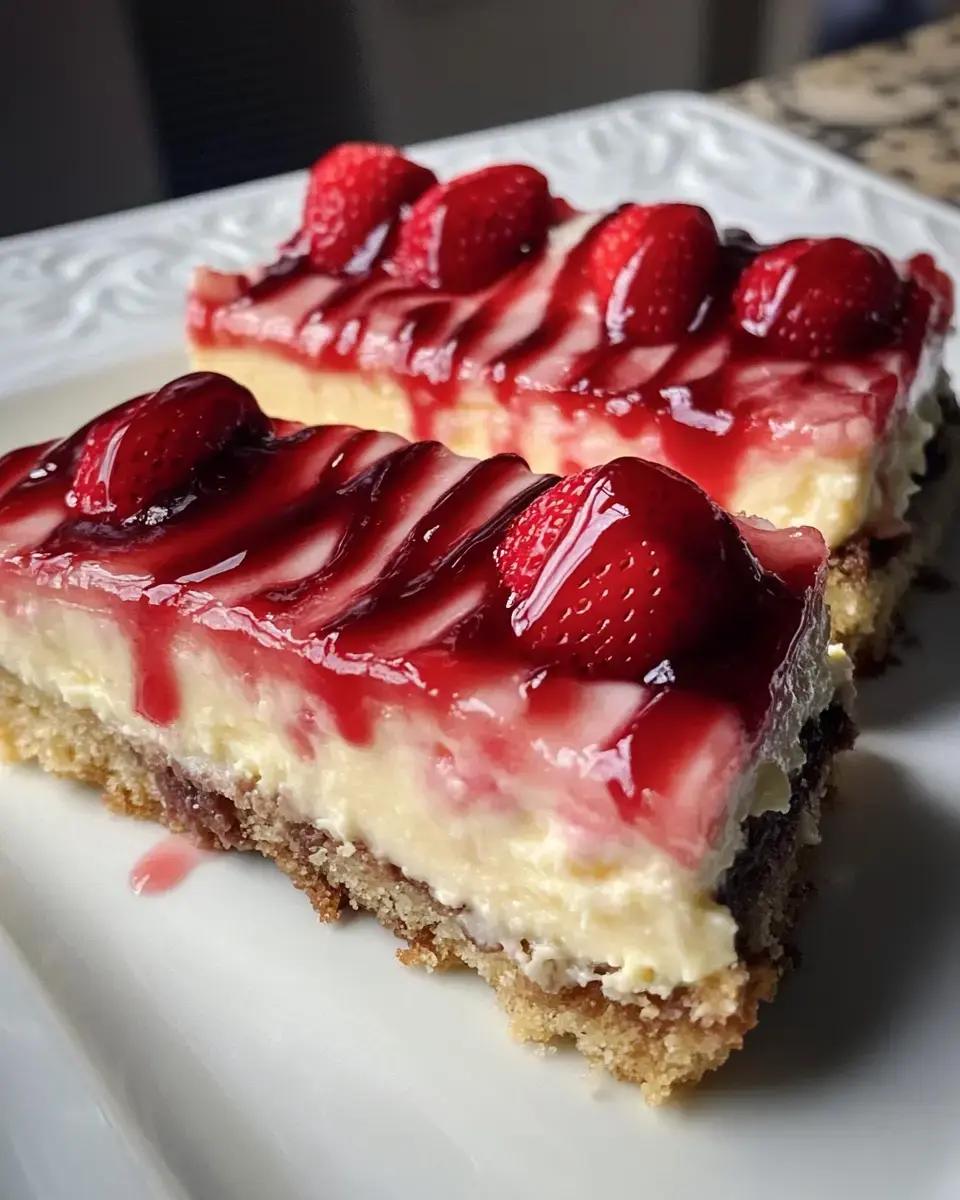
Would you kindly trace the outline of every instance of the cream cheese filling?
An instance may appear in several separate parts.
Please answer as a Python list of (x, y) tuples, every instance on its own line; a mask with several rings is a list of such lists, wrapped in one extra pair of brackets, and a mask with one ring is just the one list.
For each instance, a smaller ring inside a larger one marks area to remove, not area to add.
[[(834, 454), (814, 448), (801, 450), (786, 459), (773, 459), (762, 453), (748, 454), (730, 495), (721, 499), (729, 510), (762, 517), (780, 528), (806, 524), (818, 529), (833, 550), (859, 532), (895, 533), (924, 470), (924, 449), (939, 423), (936, 383), (942, 359), (942, 343), (928, 345), (916, 378), (883, 441), (865, 445), (857, 454)], [(190, 353), (196, 368), (228, 374), (250, 388), (271, 415), (312, 424), (352, 422), (413, 437), (411, 397), (402, 379), (385, 372), (359, 373), (313, 369), (285, 359), (262, 347), (235, 348), (194, 345)], [(605, 462), (627, 454), (664, 461), (656, 433), (650, 442), (620, 437), (616, 423), (602, 416), (593, 420), (569, 419), (552, 400), (528, 400), (522, 428), (511, 433), (512, 416), (492, 390), (480, 383), (463, 383), (456, 406), (436, 411), (433, 436), (459, 454), (485, 459), (507, 444), (518, 451), (536, 472), (565, 473), (565, 445), (574, 445), (578, 461)]]
[(315, 736), (312, 755), (297, 751), (286, 731), (302, 709), (303, 695), (286, 680), (263, 678), (253, 692), (243, 689), (208, 646), (182, 643), (175, 648), (175, 667), (182, 692), (182, 713), (174, 724), (160, 728), (134, 713), (132, 666), (126, 637), (110, 619), (43, 596), (25, 595), (0, 609), (0, 664), (27, 682), (93, 713), (123, 736), (176, 758), (196, 777), (221, 790), (252, 783), (264, 796), (279, 797), (288, 818), (311, 823), (348, 847), (359, 841), (412, 879), (425, 883), (439, 902), (456, 911), (467, 933), (483, 943), (502, 945), (532, 978), (551, 988), (596, 977), (596, 963), (611, 968), (598, 977), (607, 996), (626, 1001), (642, 990), (666, 993), (678, 984), (693, 983), (736, 961), (734, 919), (710, 894), (742, 843), (742, 821), (749, 814), (785, 806), (790, 794), (786, 776), (803, 762), (798, 737), (802, 725), (831, 703), (844, 668), (842, 653), (827, 662), (825, 616), (807, 631), (788, 678), (781, 681), (771, 731), (743, 779), (718, 846), (697, 875), (640, 839), (591, 857), (574, 848), (556, 809), (556, 791), (515, 776), (503, 782), (513, 790), (510, 805), (456, 809), (432, 787), (436, 730), (398, 710), (383, 715), (373, 744), (360, 746), (329, 733)]

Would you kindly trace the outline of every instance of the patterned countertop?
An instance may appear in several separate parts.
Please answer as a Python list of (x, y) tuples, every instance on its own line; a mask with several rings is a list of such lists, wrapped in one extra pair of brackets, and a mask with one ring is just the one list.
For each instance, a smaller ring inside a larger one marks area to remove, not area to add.
[(805, 63), (783, 76), (751, 82), (723, 93), (724, 98), (757, 116), (790, 129), (864, 163), (878, 172), (904, 181), (923, 192), (960, 205), (960, 16), (921, 28), (901, 40), (868, 46), (856, 51)]

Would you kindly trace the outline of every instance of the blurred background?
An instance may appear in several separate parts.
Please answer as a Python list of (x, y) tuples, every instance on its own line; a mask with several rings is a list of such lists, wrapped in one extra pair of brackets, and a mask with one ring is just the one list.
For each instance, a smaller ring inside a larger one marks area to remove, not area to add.
[(710, 90), (780, 70), (811, 56), (903, 32), (958, 6), (941, 0), (271, 0), (2, 0), (0, 51), (0, 236), (282, 172), (306, 165), (339, 139), (365, 138), (404, 143), (561, 111), (654, 89), (679, 88)]

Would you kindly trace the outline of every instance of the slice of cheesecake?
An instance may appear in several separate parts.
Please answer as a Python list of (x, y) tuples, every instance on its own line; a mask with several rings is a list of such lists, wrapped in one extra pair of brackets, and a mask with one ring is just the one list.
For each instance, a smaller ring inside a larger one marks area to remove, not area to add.
[(302, 227), (270, 266), (239, 275), (198, 270), (189, 298), (189, 336), (195, 365), (228, 374), (251, 388), (271, 415), (312, 423), (352, 421), (416, 438), (434, 438), (467, 455), (520, 452), (536, 470), (567, 474), (629, 453), (661, 463), (694, 479), (727, 510), (760, 515), (779, 527), (808, 524), (820, 529), (832, 552), (829, 594), (836, 634), (858, 658), (883, 659), (901, 597), (918, 565), (931, 551), (960, 485), (954, 403), (942, 371), (943, 343), (953, 312), (953, 285), (925, 253), (895, 264), (881, 251), (843, 238), (801, 239), (766, 248), (739, 231), (718, 232), (705, 210), (688, 204), (626, 205), (609, 213), (579, 213), (552, 197), (542, 174), (521, 164), (489, 167), (444, 183), (388, 146), (346, 145), (317, 162), (311, 173)]
[(306, 428), (267, 420), (248, 391), (220, 376), (195, 374), (118, 407), (63, 441), (16, 450), (0, 462), (0, 728), (7, 757), (96, 784), (115, 810), (156, 819), (208, 846), (259, 851), (276, 862), (328, 920), (346, 905), (369, 911), (408, 943), (400, 958), (432, 968), (467, 963), (492, 984), (523, 1040), (573, 1039), (584, 1054), (658, 1099), (723, 1062), (756, 1020), (759, 1000), (771, 998), (785, 964), (806, 847), (814, 842), (834, 755), (851, 741), (842, 653), (830, 655), (824, 593), (826, 547), (817, 532), (732, 519), (690, 481), (661, 466), (626, 457), (566, 479), (535, 474), (515, 455), (472, 461), (439, 446), (344, 426)]

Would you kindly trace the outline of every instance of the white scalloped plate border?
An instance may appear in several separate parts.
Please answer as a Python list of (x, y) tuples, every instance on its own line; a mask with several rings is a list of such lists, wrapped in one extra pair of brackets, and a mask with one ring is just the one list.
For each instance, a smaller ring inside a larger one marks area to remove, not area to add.
[[(371, 1200), (581, 1200), (585, 1195), (638, 1194), (658, 1200), (790, 1200), (870, 1194), (873, 1200), (947, 1200), (960, 1194), (955, 1112), (960, 1111), (960, 1050), (954, 998), (960, 991), (960, 679), (957, 623), (948, 599), (926, 596), (917, 604), (914, 625), (924, 636), (900, 670), (864, 688), (862, 746), (846, 766), (847, 797), (824, 847), (824, 894), (803, 923), (806, 963), (735, 1060), (681, 1112), (646, 1113), (628, 1088), (585, 1081), (581, 1061), (563, 1053), (541, 1060), (511, 1045), (488, 990), (471, 978), (438, 980), (394, 965), (387, 936), (370, 921), (339, 930), (317, 929), (306, 904), (280, 876), (244, 855), (221, 858), (161, 902), (136, 899), (125, 885), (129, 865), (158, 836), (149, 827), (109, 816), (79, 790), (23, 770), (0, 773), (0, 1188), (5, 1200), (104, 1200), (108, 1197)], [(295, 222), (301, 182), (295, 175), (0, 242), (0, 448), (61, 429), (179, 367), (182, 286), (193, 262), (243, 263), (269, 251)], [(925, 246), (960, 272), (960, 214), (708, 99), (669, 93), (425, 146), (419, 155), (445, 173), (498, 158), (523, 158), (545, 167), (556, 187), (583, 205), (673, 195), (702, 199), (721, 219), (772, 236), (804, 231), (855, 233), (900, 253)]]
[[(831, 231), (864, 233), (894, 253), (924, 247), (949, 260), (960, 261), (960, 221), (955, 211), (713, 100), (686, 93), (665, 93), (616, 102), (581, 112), (422, 145), (416, 154), (444, 175), (507, 157), (530, 161), (546, 171), (558, 191), (584, 207), (615, 203), (626, 198), (707, 197), (720, 220), (745, 225), (763, 235)], [(269, 254), (296, 224), (303, 176), (294, 174), (0, 241), (0, 392), (61, 375), (63, 361), (93, 361), (102, 352), (142, 353), (168, 344), (179, 328), (184, 286), (192, 266), (199, 263), (238, 267)], [(778, 197), (772, 212), (769, 196)]]

